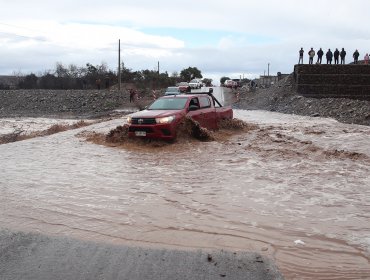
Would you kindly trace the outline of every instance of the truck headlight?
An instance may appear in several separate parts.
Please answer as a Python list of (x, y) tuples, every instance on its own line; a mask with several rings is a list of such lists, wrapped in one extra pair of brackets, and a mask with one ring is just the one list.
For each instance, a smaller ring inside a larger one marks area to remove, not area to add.
[(129, 116), (127, 118), (127, 123), (130, 124), (131, 124), (132, 118), (133, 117)]
[(171, 123), (171, 122), (175, 120), (175, 116), (168, 116), (170, 117), (156, 118), (156, 123), (161, 124)]

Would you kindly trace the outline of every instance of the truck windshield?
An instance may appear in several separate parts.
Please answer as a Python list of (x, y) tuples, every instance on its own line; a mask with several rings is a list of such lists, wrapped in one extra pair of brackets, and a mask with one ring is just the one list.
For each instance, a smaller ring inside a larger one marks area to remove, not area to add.
[(148, 110), (179, 110), (184, 108), (187, 101), (187, 98), (160, 98), (162, 99), (158, 99), (154, 102), (148, 107)]

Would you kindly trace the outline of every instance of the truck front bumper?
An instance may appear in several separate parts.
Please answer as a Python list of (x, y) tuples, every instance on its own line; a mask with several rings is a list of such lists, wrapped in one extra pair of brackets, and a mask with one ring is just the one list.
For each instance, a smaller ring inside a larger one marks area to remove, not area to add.
[(159, 124), (145, 125), (141, 125), (131, 124), (129, 127), (128, 137), (146, 138), (155, 139), (168, 140), (172, 140), (176, 138), (176, 126), (173, 124)]

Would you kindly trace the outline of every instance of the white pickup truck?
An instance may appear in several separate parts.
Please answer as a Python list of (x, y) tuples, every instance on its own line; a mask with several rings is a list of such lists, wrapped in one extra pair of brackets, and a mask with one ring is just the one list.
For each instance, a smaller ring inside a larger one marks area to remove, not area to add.
[(203, 84), (201, 80), (199, 79), (192, 79), (189, 83), (189, 85), (190, 87), (195, 89), (199, 89), (201, 88)]

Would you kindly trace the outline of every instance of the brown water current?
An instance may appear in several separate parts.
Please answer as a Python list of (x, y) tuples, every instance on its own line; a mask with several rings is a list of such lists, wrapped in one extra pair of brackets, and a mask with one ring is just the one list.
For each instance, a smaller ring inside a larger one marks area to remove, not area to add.
[(333, 120), (280, 114), (268, 112), (236, 110), (234, 116), (252, 124), (256, 124), (256, 128), (245, 132), (233, 133), (222, 131), (216, 134), (216, 141), (207, 142), (185, 139), (173, 144), (160, 146), (135, 144), (118, 147), (109, 147), (88, 142), (83, 136), (93, 132), (104, 133), (124, 123), (125, 119), (118, 119), (44, 137), (0, 145), (0, 227), (9, 229), (40, 232), (48, 234), (108, 242), (161, 247), (220, 249), (235, 251), (256, 251), (275, 259), (286, 279), (370, 279), (370, 127), (342, 124)]

